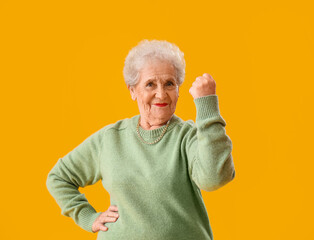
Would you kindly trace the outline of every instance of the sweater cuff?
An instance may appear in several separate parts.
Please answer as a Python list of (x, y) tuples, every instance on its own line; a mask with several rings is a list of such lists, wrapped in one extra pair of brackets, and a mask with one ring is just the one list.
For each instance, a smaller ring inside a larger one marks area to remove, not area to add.
[(194, 102), (196, 106), (196, 121), (202, 120), (214, 117), (220, 116), (219, 105), (218, 100), (218, 96), (215, 94), (211, 95), (209, 95), (201, 97), (194, 99)]
[(90, 206), (90, 207), (83, 208), (80, 212), (78, 217), (80, 220), (80, 221), (79, 225), (85, 230), (93, 233), (92, 228), (92, 226), (97, 217), (101, 214), (101, 212), (97, 213), (94, 208)]

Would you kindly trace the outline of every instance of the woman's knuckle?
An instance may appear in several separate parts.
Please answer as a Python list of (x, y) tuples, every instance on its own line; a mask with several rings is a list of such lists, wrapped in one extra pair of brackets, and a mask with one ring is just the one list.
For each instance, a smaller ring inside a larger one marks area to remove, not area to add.
[(112, 217), (118, 217), (119, 215), (117, 213), (113, 212), (111, 212), (109, 216)]
[(113, 221), (112, 220), (112, 218), (110, 217), (106, 217), (105, 222), (105, 223)]

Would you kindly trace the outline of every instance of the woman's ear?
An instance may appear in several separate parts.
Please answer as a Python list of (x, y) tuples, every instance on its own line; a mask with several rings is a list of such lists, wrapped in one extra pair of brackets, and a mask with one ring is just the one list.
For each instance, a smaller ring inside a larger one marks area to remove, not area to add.
[(133, 86), (127, 85), (128, 88), (130, 92), (132, 100), (135, 101), (136, 100), (136, 96), (135, 91)]

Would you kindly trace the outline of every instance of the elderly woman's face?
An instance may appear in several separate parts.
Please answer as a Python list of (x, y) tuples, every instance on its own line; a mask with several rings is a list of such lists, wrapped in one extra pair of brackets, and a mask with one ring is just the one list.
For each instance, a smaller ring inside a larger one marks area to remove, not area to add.
[(175, 69), (173, 65), (167, 62), (163, 61), (156, 60), (149, 62), (144, 66), (140, 72), (140, 77), (136, 85), (129, 88), (133, 99), (137, 101), (141, 117), (145, 119), (150, 125), (156, 125), (161, 124), (169, 120), (174, 113), (176, 108), (176, 104), (178, 99), (179, 93), (179, 88), (177, 84), (176, 79), (177, 78)]

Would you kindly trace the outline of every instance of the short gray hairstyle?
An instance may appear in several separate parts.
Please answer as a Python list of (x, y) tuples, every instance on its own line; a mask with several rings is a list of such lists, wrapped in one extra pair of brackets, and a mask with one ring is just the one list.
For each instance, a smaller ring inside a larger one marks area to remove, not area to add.
[(183, 83), (185, 76), (185, 63), (184, 54), (175, 44), (168, 42), (164, 40), (148, 40), (146, 39), (139, 42), (137, 46), (133, 47), (129, 52), (126, 58), (123, 70), (123, 74), (124, 78), (126, 84), (132, 86), (136, 85), (137, 81), (138, 81), (140, 76), (140, 72), (145, 63), (150, 60), (155, 60), (155, 59), (168, 61), (175, 67), (177, 75), (177, 83), (179, 86)]

